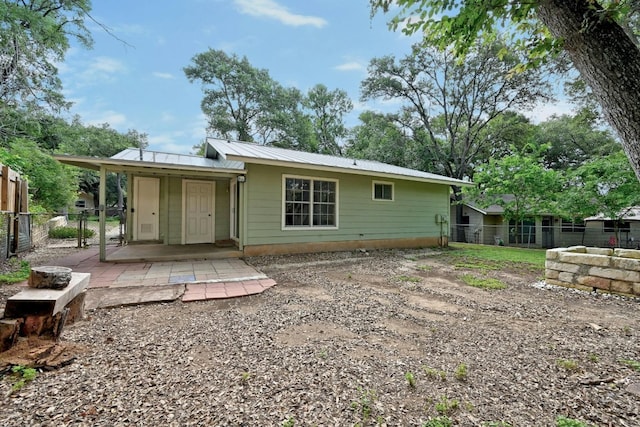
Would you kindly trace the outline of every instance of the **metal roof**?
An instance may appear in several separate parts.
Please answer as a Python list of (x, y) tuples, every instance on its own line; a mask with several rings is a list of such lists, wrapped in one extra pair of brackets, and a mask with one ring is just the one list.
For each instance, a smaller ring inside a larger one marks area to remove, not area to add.
[[(618, 213), (623, 215), (619, 218), (623, 221), (640, 221), (640, 206), (633, 206), (623, 209)], [(604, 213), (600, 213), (600, 214), (585, 218), (585, 221), (609, 221), (614, 220), (609, 217), (605, 217)]]
[(130, 148), (124, 150), (109, 158), (103, 158), (84, 156), (58, 155), (53, 156), (62, 163), (89, 169), (98, 170), (103, 166), (108, 166), (130, 168), (148, 168), (181, 171), (218, 172), (235, 173), (245, 173), (244, 163), (236, 161), (220, 159), (213, 159), (200, 156), (166, 153), (154, 151), (142, 150), (142, 159), (140, 149)]
[(242, 162), (219, 159), (213, 159), (200, 156), (168, 153), (143, 150), (141, 158), (139, 149), (128, 148), (110, 158), (116, 160), (137, 161), (148, 163), (177, 165), (182, 166), (218, 169), (237, 170), (241, 171), (244, 170), (244, 165)]
[(439, 175), (391, 165), (380, 162), (305, 152), (235, 141), (211, 138), (207, 138), (208, 146), (206, 150), (206, 156), (239, 161), (247, 163), (266, 164), (293, 167), (301, 167), (309, 169), (332, 171), (365, 175), (437, 183), (441, 184), (469, 186), (473, 183)]

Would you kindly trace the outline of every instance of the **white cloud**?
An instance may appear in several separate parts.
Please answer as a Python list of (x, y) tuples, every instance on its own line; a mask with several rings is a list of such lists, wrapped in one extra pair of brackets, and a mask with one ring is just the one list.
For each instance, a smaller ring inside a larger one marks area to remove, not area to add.
[(272, 0), (233, 0), (238, 7), (241, 13), (261, 17), (265, 17), (277, 20), (286, 25), (295, 26), (305, 26), (307, 25), (321, 28), (327, 25), (327, 21), (323, 18), (312, 16), (295, 14), (291, 12), (285, 7)]
[(173, 79), (176, 77), (172, 74), (170, 73), (156, 72), (152, 72), (153, 76), (162, 79)]
[(545, 121), (554, 115), (560, 116), (565, 114), (567, 115), (571, 115), (575, 114), (575, 106), (566, 101), (562, 100), (554, 103), (539, 105), (531, 111), (522, 112), (522, 114), (530, 119), (535, 124)]
[(342, 71), (362, 71), (366, 70), (366, 65), (362, 64), (361, 62), (355, 61), (349, 61), (344, 63), (343, 63), (334, 67), (335, 70)]
[(105, 123), (109, 124), (113, 128), (119, 130), (125, 130), (128, 121), (125, 115), (111, 110), (106, 111), (102, 112), (98, 115), (94, 115), (88, 118), (84, 117), (86, 125), (92, 125), (97, 126), (101, 125)]

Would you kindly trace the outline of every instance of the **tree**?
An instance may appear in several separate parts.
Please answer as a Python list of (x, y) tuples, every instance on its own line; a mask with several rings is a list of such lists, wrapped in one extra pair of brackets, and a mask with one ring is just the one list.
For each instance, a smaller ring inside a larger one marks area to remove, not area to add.
[(629, 208), (640, 204), (640, 185), (628, 160), (620, 150), (619, 152), (590, 160), (576, 169), (569, 172), (565, 181), (562, 200), (562, 207), (565, 217), (583, 219), (588, 216), (601, 214), (605, 218), (609, 218), (614, 221), (614, 227), (617, 241), (619, 242), (618, 224), (627, 213)]
[[(534, 105), (538, 100), (547, 98), (548, 87), (536, 70), (528, 70), (518, 74), (509, 73), (519, 59), (508, 54), (500, 58), (495, 54), (502, 48), (499, 43), (491, 45), (476, 45), (463, 62), (457, 60), (453, 51), (446, 49), (441, 52), (424, 45), (414, 45), (413, 53), (398, 61), (392, 56), (373, 59), (369, 66), (369, 75), (362, 83), (362, 98), (366, 100), (371, 98), (394, 99), (404, 102), (401, 112), (395, 116), (403, 131), (413, 139), (420, 148), (417, 153), (421, 163), (420, 169), (459, 179), (473, 177), (475, 166), (487, 160), (495, 148), (495, 141), (485, 138), (488, 124), (509, 110), (526, 109)], [(462, 223), (462, 207), (458, 206), (456, 222)], [(460, 200), (460, 187), (453, 187), (456, 200)]]
[(529, 62), (519, 69), (538, 66), (551, 54), (564, 50), (584, 80), (588, 84), (601, 107), (605, 118), (618, 134), (636, 175), (640, 180), (640, 111), (637, 107), (640, 103), (640, 53), (634, 31), (637, 20), (638, 5), (636, 1), (580, 0), (540, 0), (528, 2), (495, 1), (491, 2), (436, 0), (369, 0), (374, 14), (379, 8), (387, 12), (391, 6), (400, 5), (400, 12), (391, 20), (395, 29), (403, 23), (406, 33), (424, 32), (424, 37), (442, 48), (452, 45), (458, 54), (465, 54), (478, 38), (493, 38), (498, 31), (507, 31), (515, 46), (529, 51)]
[(563, 116), (554, 116), (534, 127), (535, 131), (532, 141), (538, 145), (549, 144), (549, 149), (544, 152), (543, 160), (546, 167), (557, 170), (564, 170), (576, 168), (591, 159), (601, 157), (621, 150), (621, 146), (611, 135), (607, 130), (599, 129), (592, 117), (561, 115)]
[(514, 221), (516, 225), (510, 232), (516, 236), (516, 243), (521, 243), (519, 237), (527, 235), (520, 228), (525, 218), (538, 215), (551, 213), (557, 210), (555, 198), (561, 187), (561, 181), (557, 172), (544, 167), (537, 154), (529, 155), (515, 153), (504, 157), (491, 159), (488, 164), (479, 167), (474, 178), (476, 187), (465, 188), (465, 197), (476, 202), (480, 206), (485, 208), (494, 205), (501, 206), (504, 210), (505, 221)]
[(84, 25), (85, 18), (90, 16), (91, 5), (89, 0), (1, 0), (0, 5), (0, 41), (0, 103), (3, 107), (8, 106), (15, 107), (28, 105), (39, 106), (45, 104), (56, 111), (67, 106), (63, 96), (61, 84), (55, 63), (62, 61), (69, 46), (69, 39), (74, 38), (88, 48), (92, 43), (91, 37)]
[(345, 148), (345, 156), (352, 158), (373, 160), (398, 166), (413, 168), (417, 158), (412, 140), (405, 135), (392, 114), (383, 114), (370, 111), (365, 111), (358, 116), (361, 123), (352, 129)]
[(209, 49), (208, 51), (195, 55), (192, 59), (192, 64), (183, 69), (190, 82), (199, 81), (202, 85), (204, 96), (200, 106), (209, 119), (209, 132), (216, 137), (237, 139), (243, 141), (282, 146), (289, 148), (306, 149), (313, 146), (307, 118), (301, 111), (303, 97), (299, 90), (292, 88), (286, 88), (271, 78), (267, 70), (253, 67), (246, 57), (240, 58), (236, 54), (230, 55), (220, 50)]
[(29, 183), (29, 191), (33, 202), (50, 212), (54, 212), (67, 207), (76, 199), (77, 183), (75, 174), (71, 168), (64, 166), (42, 151), (35, 142), (22, 139), (18, 139), (9, 144), (9, 148), (0, 148), (0, 163), (5, 164), (18, 171)]
[(327, 87), (319, 83), (308, 91), (304, 104), (311, 112), (311, 119), (315, 136), (318, 146), (318, 152), (326, 154), (341, 155), (342, 151), (342, 146), (341, 142), (346, 136), (348, 132), (344, 122), (344, 116), (353, 109), (353, 105), (346, 92), (339, 89), (329, 91)]

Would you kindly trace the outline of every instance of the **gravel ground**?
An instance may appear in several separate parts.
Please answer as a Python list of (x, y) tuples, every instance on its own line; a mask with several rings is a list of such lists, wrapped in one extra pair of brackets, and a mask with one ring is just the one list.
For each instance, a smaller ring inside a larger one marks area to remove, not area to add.
[(329, 254), (253, 258), (248, 261), (279, 282), (277, 286), (262, 295), (222, 301), (161, 304), (91, 311), (85, 320), (65, 328), (63, 342), (76, 345), (77, 357), (73, 363), (58, 370), (40, 373), (35, 380), (11, 395), (9, 376), (0, 381), (0, 425), (7, 426), (166, 426), (210, 425), (215, 426), (348, 426), (357, 425), (419, 426), (444, 413), (458, 426), (553, 426), (560, 415), (598, 426), (640, 426), (640, 373), (623, 361), (640, 362), (640, 318), (637, 300), (559, 289), (538, 283), (540, 272), (506, 270), (490, 273), (508, 284), (507, 290), (488, 291), (467, 286), (458, 277), (467, 271), (454, 268), (445, 257), (426, 251), (378, 251), (367, 254), (349, 252)]

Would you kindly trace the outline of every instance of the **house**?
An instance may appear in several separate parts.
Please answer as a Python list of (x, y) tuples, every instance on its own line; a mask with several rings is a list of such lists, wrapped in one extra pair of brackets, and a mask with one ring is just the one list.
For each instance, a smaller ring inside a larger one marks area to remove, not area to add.
[(640, 244), (640, 206), (632, 206), (623, 210), (624, 213), (616, 224), (615, 219), (610, 218), (601, 213), (597, 215), (586, 218), (583, 223), (584, 232), (587, 237), (587, 241), (592, 242), (594, 246), (617, 246), (629, 248), (637, 248)]
[(79, 213), (84, 211), (88, 211), (93, 213), (95, 209), (95, 206), (93, 194), (82, 191), (78, 193), (78, 197), (74, 203), (74, 213)]
[[(232, 246), (243, 256), (376, 248), (437, 246), (447, 244), (450, 186), (470, 183), (438, 175), (371, 161), (302, 152), (235, 141), (208, 138), (203, 157), (127, 149), (110, 158), (97, 158), (78, 156), (55, 156), (62, 163), (101, 171), (100, 218), (104, 218), (106, 172), (118, 172), (127, 174), (127, 240), (129, 245), (140, 244)], [(103, 235), (100, 258), (106, 260)]]
[[(451, 223), (451, 232), (453, 237), (458, 228), (464, 231), (464, 241), (471, 243), (486, 244), (501, 244), (543, 248), (566, 247), (577, 245), (604, 247), (612, 247), (617, 246), (631, 248), (636, 248), (640, 243), (640, 207), (633, 207), (626, 209), (626, 213), (618, 224), (619, 237), (616, 237), (614, 221), (602, 214), (575, 221), (550, 214), (531, 216), (523, 220), (517, 227), (514, 220), (507, 222), (504, 216), (503, 206), (492, 205), (484, 209), (469, 201), (464, 201), (463, 206), (462, 224)], [(451, 218), (455, 218), (455, 204), (451, 204)], [(507, 199), (511, 196), (503, 196)]]
[[(514, 245), (543, 248), (554, 248), (559, 237), (556, 232), (556, 226), (560, 221), (559, 217), (551, 215), (540, 215), (528, 217), (518, 224), (513, 220), (507, 221), (504, 216), (504, 208), (498, 204), (483, 208), (472, 202), (466, 200), (463, 204), (462, 222), (451, 226), (453, 234), (458, 229), (464, 230), (464, 242), (492, 245)], [(456, 209), (456, 204), (451, 204), (451, 217), (455, 219)], [(505, 195), (504, 198), (507, 202), (513, 196)]]

